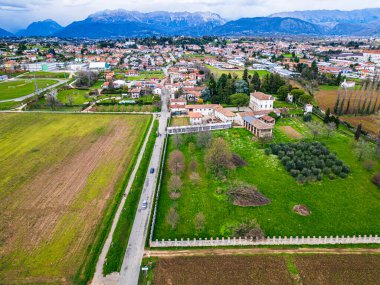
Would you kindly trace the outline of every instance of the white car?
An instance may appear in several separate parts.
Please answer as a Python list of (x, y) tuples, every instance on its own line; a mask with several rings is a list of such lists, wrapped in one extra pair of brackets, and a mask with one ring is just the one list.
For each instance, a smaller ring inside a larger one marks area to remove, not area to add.
[(145, 199), (142, 204), (142, 209), (146, 209), (147, 207), (147, 202)]

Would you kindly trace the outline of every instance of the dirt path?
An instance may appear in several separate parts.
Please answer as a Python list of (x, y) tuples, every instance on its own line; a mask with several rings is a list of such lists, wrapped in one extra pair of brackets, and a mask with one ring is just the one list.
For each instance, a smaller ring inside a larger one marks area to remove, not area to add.
[(129, 179), (128, 184), (125, 190), (125, 194), (120, 202), (119, 207), (114, 218), (111, 229), (109, 233), (106, 241), (104, 245), (96, 266), (96, 270), (92, 282), (93, 285), (104, 284), (114, 284), (118, 279), (118, 273), (114, 273), (103, 277), (103, 265), (105, 261), (106, 257), (112, 241), (113, 234), (116, 228), (121, 213), (125, 203), (126, 198), (132, 186), (134, 179), (139, 167), (144, 153), (151, 133), (153, 128), (154, 123), (154, 119), (153, 119), (149, 130), (147, 134), (135, 165), (132, 173)]
[(257, 248), (245, 248), (243, 249), (210, 249), (188, 250), (146, 250), (144, 256), (145, 257), (177, 257), (192, 256), (215, 255), (234, 255), (257, 254), (314, 254), (380, 254), (380, 248), (308, 248), (286, 249)]

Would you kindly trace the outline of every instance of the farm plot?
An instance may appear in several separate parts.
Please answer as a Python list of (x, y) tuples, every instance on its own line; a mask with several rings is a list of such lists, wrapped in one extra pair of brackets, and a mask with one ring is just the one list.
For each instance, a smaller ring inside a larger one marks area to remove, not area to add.
[(120, 198), (124, 181), (133, 165), (135, 155), (143, 138), (144, 130), (149, 126), (150, 116), (31, 114), (1, 114), (0, 119), (0, 157), (0, 284), (16, 284), (31, 283), (35, 284), (54, 283), (75, 284), (87, 281), (91, 276), (97, 253), (111, 221), (113, 210)]
[(288, 284), (292, 284), (290, 275), (289, 275), (285, 261), (282, 257), (268, 256), (200, 256), (196, 257), (168, 258), (159, 259), (156, 267), (154, 285), (175, 284), (191, 285), (221, 284), (280, 284), (284, 285)]
[(301, 277), (305, 284), (313, 284), (317, 285), (328, 284), (372, 284), (374, 285), (379, 283), (380, 277), (380, 255), (321, 255), (303, 256), (301, 255), (294, 258), (294, 262), (299, 272)]
[[(0, 83), (0, 100), (14, 99), (25, 96), (31, 94), (35, 91), (35, 85), (34, 80), (26, 80), (18, 79), (16, 80), (8, 81)], [(55, 84), (59, 81), (52, 79), (38, 79), (36, 80), (39, 89), (42, 89)]]
[(302, 139), (303, 137), (303, 135), (302, 135), (292, 127), (290, 126), (280, 126), (279, 129), (285, 134), (291, 138), (296, 139)]
[[(226, 131), (214, 132), (212, 136), (223, 138), (233, 154), (237, 154), (236, 166), (220, 177), (215, 177), (210, 171), (210, 167), (206, 162), (207, 146), (198, 146), (199, 137), (195, 135), (174, 136), (169, 138), (167, 155), (161, 191), (158, 203), (158, 210), (153, 239), (210, 238), (236, 236), (250, 236), (250, 230), (244, 232), (240, 229), (260, 228), (265, 236), (299, 236), (379, 234), (380, 224), (380, 213), (378, 209), (380, 194), (376, 187), (371, 182), (372, 173), (366, 170), (356, 154), (353, 138), (337, 132), (332, 135), (319, 135), (316, 140), (325, 144), (330, 153), (336, 153), (337, 158), (351, 170), (345, 179), (334, 175), (321, 177), (320, 181), (297, 182), (287, 171), (278, 157), (274, 155), (267, 156), (259, 142), (252, 140), (252, 135), (245, 129), (233, 129)], [(304, 137), (307, 142), (314, 141), (309, 128), (300, 118), (280, 119), (280, 124), (274, 129), (275, 143), (298, 141), (284, 134), (280, 129), (281, 125), (290, 126)], [(243, 187), (245, 189), (254, 189), (253, 197), (266, 197), (253, 202), (261, 206), (242, 207), (234, 204), (229, 193)], [(305, 206), (312, 214), (303, 216), (293, 209), (300, 205)], [(261, 205), (261, 200), (271, 200), (265, 205)], [(379, 164), (374, 171), (379, 171)], [(179, 165), (173, 162), (180, 161)], [(173, 158), (170, 162), (170, 154)]]

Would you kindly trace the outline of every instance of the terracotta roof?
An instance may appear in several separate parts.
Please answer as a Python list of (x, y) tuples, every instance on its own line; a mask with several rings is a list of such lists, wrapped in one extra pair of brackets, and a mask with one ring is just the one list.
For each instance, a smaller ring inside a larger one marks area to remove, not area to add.
[(169, 107), (172, 109), (185, 109), (185, 105), (175, 104), (173, 104)]
[(261, 92), (257, 92), (253, 93), (250, 95), (260, 100), (274, 100), (272, 96), (270, 95), (265, 94)]
[(273, 129), (273, 126), (266, 123), (260, 120), (253, 117), (248, 116), (243, 118), (243, 120), (247, 122), (251, 125), (255, 127), (255, 128), (260, 130)]
[(189, 109), (207, 109), (214, 108), (220, 105), (214, 104), (205, 104), (203, 105), (187, 105), (186, 108)]
[(275, 121), (275, 119), (267, 115), (262, 116), (260, 119), (262, 119), (266, 121), (271, 122)]
[(225, 116), (228, 117), (234, 117), (236, 116), (235, 113), (234, 113), (231, 111), (222, 107), (223, 106), (219, 106), (214, 109), (219, 112)]
[(200, 113), (194, 112), (189, 112), (190, 119), (191, 118), (202, 118), (202, 115)]

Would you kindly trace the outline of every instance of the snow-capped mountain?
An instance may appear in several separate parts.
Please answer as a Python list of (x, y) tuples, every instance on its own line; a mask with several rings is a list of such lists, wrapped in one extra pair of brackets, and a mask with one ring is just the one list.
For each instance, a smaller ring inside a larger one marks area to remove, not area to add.
[(89, 16), (85, 20), (72, 23), (61, 31), (56, 34), (65, 37), (97, 37), (138, 36), (161, 35), (190, 35), (197, 36), (210, 33), (213, 28), (224, 24), (226, 21), (217, 14), (209, 12), (169, 12), (163, 11), (144, 13), (120, 9), (118, 10), (107, 10), (95, 13)]

